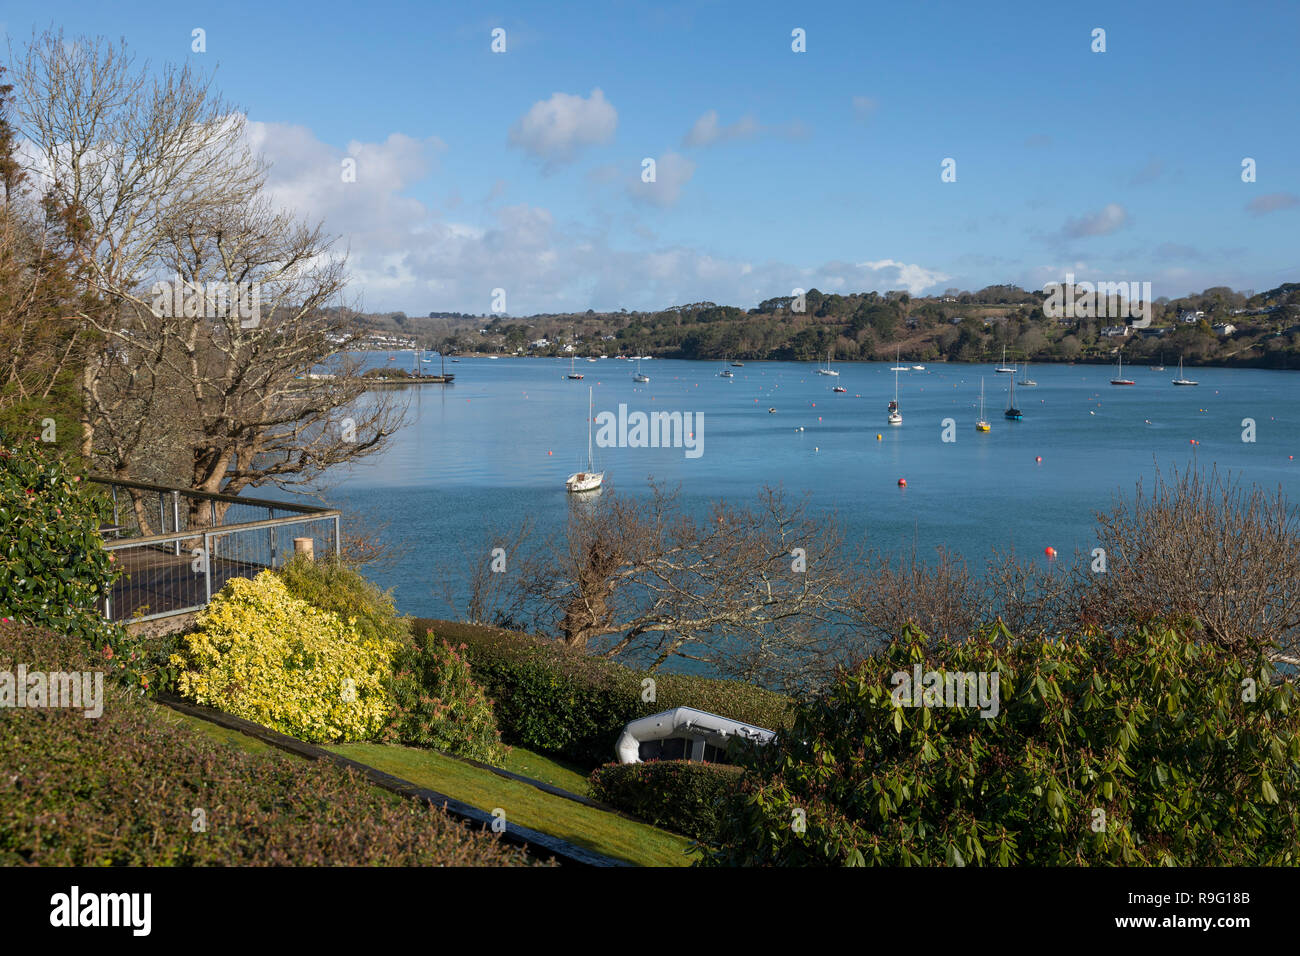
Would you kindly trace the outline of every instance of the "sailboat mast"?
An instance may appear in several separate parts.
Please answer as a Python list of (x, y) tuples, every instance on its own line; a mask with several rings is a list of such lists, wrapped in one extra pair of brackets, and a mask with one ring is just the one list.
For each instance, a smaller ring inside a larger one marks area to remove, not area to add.
[(592, 446), (592, 414), (593, 406), (592, 389), (589, 385), (589, 407), (588, 424), (589, 428), (588, 455), (588, 471), (594, 471), (594, 464)]

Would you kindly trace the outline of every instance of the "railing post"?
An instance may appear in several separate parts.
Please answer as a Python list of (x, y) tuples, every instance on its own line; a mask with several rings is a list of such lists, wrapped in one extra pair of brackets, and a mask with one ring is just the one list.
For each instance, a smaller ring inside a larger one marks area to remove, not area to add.
[(165, 511), (165, 492), (159, 492), (160, 525), (159, 534), (166, 534)]
[[(110, 485), (113, 505), (113, 524), (120, 527), (119, 514), (119, 507), (117, 493), (117, 484)], [(120, 537), (120, 530), (118, 533)]]
[[(272, 526), (267, 528), (270, 556), (270, 561), (269, 566), (275, 568), (276, 553), (275, 538), (275, 527)], [(268, 508), (269, 518), (273, 520), (275, 517), (274, 512), (274, 508)]]
[(340, 522), (340, 515), (337, 514), (333, 516), (334, 532), (334, 550), (336, 558), (341, 555)]
[(205, 607), (211, 603), (212, 587), (212, 579), (211, 579), (213, 559), (212, 550), (213, 535), (209, 532), (204, 532), (204, 549), (205, 559), (204, 564), (205, 586)]
[[(174, 528), (173, 529), (175, 533), (179, 534), (179, 493), (176, 489), (172, 491), (172, 504)], [(181, 542), (179, 538), (175, 541), (175, 555), (180, 557), (181, 551)]]

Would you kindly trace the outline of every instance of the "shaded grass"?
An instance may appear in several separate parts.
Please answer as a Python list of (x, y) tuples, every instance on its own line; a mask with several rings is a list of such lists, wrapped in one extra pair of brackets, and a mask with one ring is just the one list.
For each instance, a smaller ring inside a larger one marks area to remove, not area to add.
[(522, 747), (515, 746), (500, 765), (502, 769), (551, 784), (581, 796), (591, 796), (588, 773), (576, 764), (557, 758), (541, 755)]
[(286, 753), (258, 739), (232, 729), (226, 728), (202, 719), (151, 702), (150, 705), (159, 721), (185, 726), (216, 742), (223, 743), (252, 754), (283, 754)]
[[(690, 840), (623, 817), (564, 799), (431, 751), (393, 745), (354, 743), (327, 746), (327, 749), (490, 812), (499, 808), (505, 811), (507, 821), (544, 832), (599, 853), (644, 866), (688, 866), (694, 859)], [(518, 765), (505, 768), (522, 774), (525, 763), (530, 769), (574, 774), (562, 766), (530, 754), (531, 762), (520, 756)], [(571, 778), (545, 780), (573, 790)], [(554, 765), (547, 769), (542, 761)]]

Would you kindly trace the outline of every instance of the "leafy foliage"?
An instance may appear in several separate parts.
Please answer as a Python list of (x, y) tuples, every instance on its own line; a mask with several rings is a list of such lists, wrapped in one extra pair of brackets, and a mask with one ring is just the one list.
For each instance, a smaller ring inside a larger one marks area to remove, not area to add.
[(652, 761), (634, 764), (608, 764), (593, 771), (590, 777), (591, 794), (596, 799), (656, 826), (674, 831), (701, 841), (711, 840), (717, 834), (726, 802), (735, 796), (743, 769), (732, 765), (682, 761)]
[(181, 636), (181, 649), (172, 659), (182, 669), (176, 685), (181, 695), (307, 741), (347, 741), (373, 739), (391, 711), (383, 683), (398, 645), (388, 639), (363, 637), (336, 615), (292, 596), (275, 572), (265, 570), (252, 580), (233, 578), (196, 618), (196, 630)]
[(409, 634), (409, 622), (397, 613), (391, 591), (381, 591), (356, 570), (331, 555), (314, 561), (298, 555), (277, 571), (289, 594), (322, 610), (334, 613), (356, 631), (363, 639), (375, 641), (402, 641)]
[[(800, 704), (791, 730), (751, 756), (742, 799), (731, 807), (709, 860), (714, 864), (849, 865), (1010, 865), (1295, 865), (1300, 859), (1300, 721), (1294, 682), (1280, 680), (1262, 651), (1251, 661), (1172, 629), (1151, 628), (1117, 641), (1099, 634), (1050, 642), (1013, 642), (1005, 631), (988, 631), (963, 643), (934, 642), (911, 629), (874, 657), (843, 673), (823, 695)], [(894, 706), (892, 675), (918, 664), (926, 671), (998, 673), (1000, 711), (988, 720), (973, 709)]]
[(82, 475), (73, 471), (52, 449), (35, 440), (6, 446), (0, 438), (0, 610), (0, 615), (51, 629), (55, 632), (96, 644), (113, 636), (98, 606), (117, 575), (112, 556), (103, 550), (98, 530), (110, 514), (106, 500), (87, 489)]
[[(87, 720), (80, 711), (0, 709), (0, 865), (86, 866), (91, 865), (278, 865), (493, 866), (526, 864), (526, 858), (490, 834), (474, 832), (440, 811), (379, 792), (352, 771), (277, 754), (253, 755), (201, 736), (163, 709), (107, 683), (104, 714)], [(90, 649), (44, 630), (0, 622), (0, 669), (14, 670), (18, 661), (39, 669), (87, 670), (96, 667), (96, 657)], [(203, 810), (201, 829), (194, 809)]]
[(573, 652), (558, 644), (519, 633), (449, 622), (418, 620), (418, 628), (435, 627), (441, 635), (464, 644), (474, 678), (481, 683), (495, 703), (495, 710), (504, 741), (539, 752), (563, 757), (590, 768), (609, 761), (619, 733), (629, 721), (678, 706), (693, 707), (775, 730), (787, 723), (791, 701), (787, 697), (750, 684), (685, 675), (637, 671), (609, 661)]
[(491, 701), (484, 690), (471, 676), (470, 666), (458, 648), (436, 637), (432, 631), (425, 631), (400, 647), (393, 659), (393, 676), (387, 683), (395, 707), (384, 738), (394, 742), (431, 748), (499, 766), (509, 752), (502, 744)]

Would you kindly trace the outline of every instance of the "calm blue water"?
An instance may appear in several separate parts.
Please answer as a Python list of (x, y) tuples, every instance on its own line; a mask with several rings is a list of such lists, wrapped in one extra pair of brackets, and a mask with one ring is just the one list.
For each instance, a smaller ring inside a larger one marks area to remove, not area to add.
[[(763, 485), (781, 486), (794, 497), (808, 492), (813, 508), (838, 515), (853, 543), (905, 553), (914, 545), (923, 559), (943, 545), (979, 564), (994, 546), (1041, 559), (1047, 545), (1064, 556), (1093, 547), (1093, 514), (1160, 468), (1211, 465), (1300, 501), (1300, 418), (1300, 375), (1258, 370), (1188, 369), (1197, 388), (1173, 388), (1174, 369), (1124, 368), (1136, 387), (1111, 387), (1111, 366), (1031, 366), (1038, 387), (1015, 390), (1024, 421), (1003, 418), (1009, 375), (993, 373), (994, 366), (938, 365), (898, 374), (903, 426), (888, 427), (885, 408), (895, 389), (891, 364), (838, 363), (839, 379), (816, 375), (814, 363), (751, 362), (720, 379), (721, 362), (643, 361), (650, 384), (632, 382), (635, 363), (611, 359), (576, 363), (584, 381), (566, 381), (567, 360), (466, 358), (446, 368), (457, 375), (455, 385), (408, 388), (410, 424), (383, 455), (338, 472), (328, 494), (329, 504), (388, 522), (387, 537), (410, 548), (400, 568), (369, 572), (384, 587), (394, 587), (400, 610), (416, 615), (446, 616), (445, 582), (455, 590), (469, 563), (487, 560), (487, 531), (532, 519), (541, 533), (560, 527), (572, 502), (562, 486), (567, 475), (586, 466), (588, 385), (593, 388), (596, 413), (618, 410), (703, 412), (703, 455), (689, 460), (681, 449), (597, 448), (596, 465), (620, 493), (645, 494), (648, 476), (680, 487), (685, 506), (702, 510), (717, 497), (748, 504)], [(410, 352), (367, 355), (369, 364), (412, 368)], [(992, 433), (975, 432), (981, 375)], [(1256, 421), (1256, 442), (1242, 442), (1243, 418)], [(954, 418), (956, 442), (942, 441), (943, 419)]]

